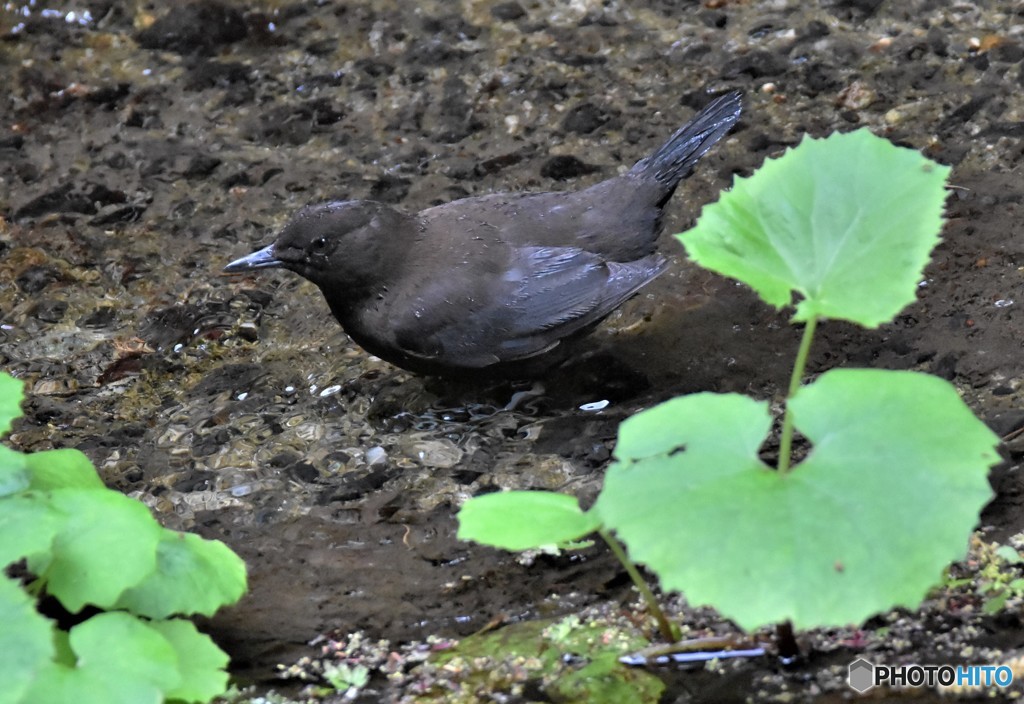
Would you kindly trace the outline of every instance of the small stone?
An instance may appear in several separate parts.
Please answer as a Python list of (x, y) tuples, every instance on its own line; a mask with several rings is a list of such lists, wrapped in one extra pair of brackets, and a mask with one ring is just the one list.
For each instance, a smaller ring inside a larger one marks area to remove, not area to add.
[(553, 156), (541, 166), (540, 173), (542, 177), (558, 180), (567, 180), (598, 171), (599, 167), (587, 164), (575, 157), (570, 155)]
[(877, 100), (877, 94), (870, 86), (860, 80), (855, 80), (842, 90), (839, 94), (837, 102), (838, 106), (844, 108), (851, 110), (863, 110)]
[(385, 449), (380, 446), (376, 446), (365, 451), (364, 457), (366, 464), (371, 467), (378, 466), (385, 464), (387, 460), (387, 454)]
[(439, 440), (421, 441), (413, 444), (407, 452), (426, 467), (447, 468), (455, 466), (462, 458), (464, 452), (449, 440)]
[(491, 15), (496, 19), (506, 21), (513, 21), (526, 16), (527, 12), (518, 2), (505, 2), (497, 5), (491, 8)]
[(611, 118), (610, 114), (605, 110), (591, 103), (583, 103), (571, 109), (566, 116), (562, 124), (562, 129), (566, 131), (581, 134), (589, 134), (607, 123)]
[(207, 177), (222, 163), (220, 159), (208, 154), (196, 154), (182, 172), (182, 176), (189, 179)]
[(163, 17), (137, 35), (137, 41), (142, 48), (172, 51), (181, 54), (213, 55), (217, 47), (235, 42), (245, 38), (247, 34), (247, 27), (243, 15), (237, 9), (216, 1), (199, 2), (174, 7)]
[(27, 294), (32, 294), (40, 292), (50, 284), (58, 279), (59, 275), (56, 269), (52, 267), (43, 265), (27, 267), (16, 279), (16, 284), (21, 291)]
[(33, 308), (31, 314), (39, 320), (48, 323), (56, 323), (63, 319), (69, 304), (65, 301), (46, 299), (37, 303)]
[(315, 466), (307, 462), (299, 462), (289, 467), (287, 471), (290, 475), (301, 482), (308, 483), (316, 482), (319, 478), (319, 473)]

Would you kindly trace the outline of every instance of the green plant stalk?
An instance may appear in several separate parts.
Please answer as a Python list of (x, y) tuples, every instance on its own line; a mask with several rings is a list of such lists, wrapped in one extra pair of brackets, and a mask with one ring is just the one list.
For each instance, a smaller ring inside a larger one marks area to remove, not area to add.
[(790, 409), (789, 402), (798, 391), (801, 385), (812, 341), (818, 320), (817, 317), (811, 317), (806, 323), (794, 366), (786, 398), (780, 442), (778, 463), (777, 468), (780, 473), (787, 473), (790, 467), (794, 425)]
[(655, 617), (662, 637), (669, 643), (674, 643), (678, 641), (678, 631), (672, 627), (646, 582), (626, 553), (621, 544), (610, 532), (602, 528), (597, 531), (608, 545), (615, 556), (623, 566), (644, 600), (650, 613)]

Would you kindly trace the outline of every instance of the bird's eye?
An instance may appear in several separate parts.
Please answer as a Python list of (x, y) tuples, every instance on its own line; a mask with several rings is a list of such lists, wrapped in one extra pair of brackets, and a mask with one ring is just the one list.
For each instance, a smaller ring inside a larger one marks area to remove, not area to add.
[(322, 253), (326, 251), (328, 246), (327, 238), (320, 237), (312, 242), (311, 246), (311, 250), (315, 253)]

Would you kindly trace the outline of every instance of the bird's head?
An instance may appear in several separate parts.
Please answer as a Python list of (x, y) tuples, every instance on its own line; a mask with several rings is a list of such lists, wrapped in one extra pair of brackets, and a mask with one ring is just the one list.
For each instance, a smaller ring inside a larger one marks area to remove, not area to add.
[(401, 222), (408, 217), (380, 202), (356, 201), (334, 201), (303, 208), (284, 228), (272, 244), (228, 264), (223, 271), (230, 273), (277, 267), (289, 269), (318, 285), (321, 289), (356, 290), (374, 284), (394, 268), (394, 264), (387, 261), (391, 247), (401, 239), (401, 226), (414, 227), (411, 223)]

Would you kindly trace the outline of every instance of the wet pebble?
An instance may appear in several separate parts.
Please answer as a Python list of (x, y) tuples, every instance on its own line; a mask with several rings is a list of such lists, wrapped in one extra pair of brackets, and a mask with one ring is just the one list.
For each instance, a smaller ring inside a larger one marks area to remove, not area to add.
[(419, 461), (423, 466), (439, 468), (446, 468), (455, 466), (462, 459), (463, 453), (454, 443), (447, 439), (416, 441), (404, 450), (407, 455)]
[(117, 312), (115, 308), (111, 306), (103, 306), (95, 309), (75, 322), (80, 328), (98, 329), (111, 327), (117, 322)]
[(77, 359), (77, 366), (82, 366), (82, 358), (93, 353), (100, 354), (99, 347), (109, 339), (105, 334), (82, 330), (69, 331), (65, 330), (54, 330), (53, 332), (29, 337), (18, 344), (5, 346), (5, 351), (17, 358), (39, 360), (58, 360)]
[(361, 468), (344, 474), (338, 483), (325, 489), (319, 499), (320, 503), (342, 502), (363, 499), (368, 495), (382, 487), (395, 476), (398, 470), (390, 470), (380, 466), (372, 468)]
[(318, 481), (320, 475), (315, 466), (307, 462), (298, 462), (287, 469), (287, 474), (299, 481), (306, 483), (312, 483)]
[(59, 273), (54, 267), (43, 265), (28, 267), (16, 278), (16, 284), (21, 291), (28, 294), (33, 294), (41, 291), (59, 278)]
[(568, 155), (558, 155), (550, 158), (541, 166), (540, 173), (542, 177), (558, 180), (568, 180), (599, 171), (599, 167), (587, 164), (574, 156)]
[(471, 134), (485, 128), (485, 123), (476, 117), (474, 107), (467, 99), (467, 86), (460, 77), (452, 76), (445, 81), (438, 113), (436, 117), (435, 137), (440, 143), (452, 144), (460, 142)]
[(609, 110), (590, 103), (582, 103), (569, 111), (562, 123), (562, 129), (567, 132), (582, 134), (590, 134), (599, 128), (607, 125), (615, 118), (615, 114)]
[(375, 446), (366, 451), (364, 457), (367, 466), (373, 467), (382, 465), (387, 462), (387, 453), (383, 447), (379, 446)]
[(127, 195), (123, 192), (109, 188), (101, 184), (80, 184), (73, 182), (67, 182), (40, 195), (24, 204), (14, 212), (14, 219), (34, 218), (53, 213), (73, 213), (95, 215), (100, 207), (113, 204), (122, 204), (128, 201)]
[(209, 177), (217, 168), (222, 163), (221, 159), (209, 154), (196, 154), (180, 174), (187, 179), (197, 179)]
[(511, 21), (519, 19), (527, 15), (526, 10), (517, 2), (506, 2), (495, 5), (490, 11), (492, 16), (496, 19), (506, 21)]
[(408, 179), (401, 178), (389, 175), (384, 175), (374, 183), (371, 187), (369, 195), (371, 199), (388, 203), (398, 203), (404, 199), (408, 194), (410, 189), (411, 183)]
[(299, 439), (305, 442), (317, 442), (324, 436), (325, 430), (323, 424), (315, 422), (306, 422), (296, 426), (292, 430), (293, 434)]
[(43, 396), (58, 396), (67, 395), (75, 392), (78, 388), (78, 384), (75, 379), (67, 377), (41, 380), (34, 385), (32, 389), (32, 394)]
[(136, 39), (142, 48), (166, 50), (182, 54), (213, 54), (217, 47), (239, 41), (247, 36), (247, 28), (243, 15), (236, 9), (220, 2), (210, 1), (179, 5), (172, 5), (170, 11), (147, 28), (137, 34)]
[(236, 62), (209, 60), (203, 60), (193, 64), (189, 72), (186, 85), (186, 90), (200, 90), (217, 87), (226, 87), (238, 83), (247, 83), (252, 80), (251, 69), (243, 64)]
[(789, 67), (789, 62), (786, 57), (776, 53), (762, 50), (756, 50), (730, 60), (724, 65), (722, 71), (722, 78), (735, 78), (742, 75), (746, 75), (753, 79), (783, 75)]
[(250, 484), (243, 484), (232, 487), (228, 492), (234, 497), (242, 497), (251, 494), (253, 490), (253, 486)]

